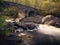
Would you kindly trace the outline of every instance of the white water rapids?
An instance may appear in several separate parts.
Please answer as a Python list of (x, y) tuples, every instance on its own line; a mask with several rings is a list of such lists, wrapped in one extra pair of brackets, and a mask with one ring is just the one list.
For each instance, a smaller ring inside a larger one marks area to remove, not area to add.
[(55, 37), (59, 36), (60, 38), (60, 28), (56, 28), (56, 27), (43, 24), (39, 24), (39, 26), (37, 28), (39, 33), (45, 34), (48, 35), (57, 36)]

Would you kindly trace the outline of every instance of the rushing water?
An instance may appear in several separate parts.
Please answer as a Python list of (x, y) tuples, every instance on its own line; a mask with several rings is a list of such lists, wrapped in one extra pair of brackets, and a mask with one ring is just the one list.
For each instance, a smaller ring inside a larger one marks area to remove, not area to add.
[(51, 35), (56, 37), (60, 37), (60, 28), (55, 27), (53, 26), (41, 24), (39, 24), (38, 28), (37, 26), (38, 32), (48, 35)]

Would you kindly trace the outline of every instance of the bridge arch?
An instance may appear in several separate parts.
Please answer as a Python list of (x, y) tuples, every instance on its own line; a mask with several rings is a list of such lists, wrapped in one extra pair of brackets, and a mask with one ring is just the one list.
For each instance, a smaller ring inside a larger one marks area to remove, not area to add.
[(25, 16), (25, 15), (24, 11), (20, 8), (14, 6), (11, 6), (7, 8), (11, 8), (17, 13), (14, 18), (15, 21), (18, 21), (24, 18)]

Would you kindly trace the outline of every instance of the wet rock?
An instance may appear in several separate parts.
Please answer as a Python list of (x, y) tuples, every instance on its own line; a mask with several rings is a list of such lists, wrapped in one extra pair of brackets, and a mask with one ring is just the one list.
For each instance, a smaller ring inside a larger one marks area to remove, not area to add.
[[(34, 23), (30, 23), (32, 22), (28, 23), (30, 22), (24, 23), (21, 22), (19, 23), (15, 23), (14, 26), (14, 32), (15, 32), (19, 31), (17, 32), (24, 31), (30, 31), (28, 30), (32, 31), (30, 30), (36, 30), (37, 27), (35, 26), (38, 24)], [(19, 24), (21, 23), (22, 23), (23, 24)]]
[[(21, 28), (24, 30), (27, 30), (27, 28), (25, 24), (26, 23), (21, 22), (15, 23), (14, 22), (14, 26), (17, 26), (15, 27), (16, 29)], [(17, 27), (17, 28), (16, 28), (16, 27)]]
[(58, 27), (60, 27), (60, 18), (52, 16), (53, 15), (48, 15), (42, 18), (42, 22), (43, 24), (52, 25)]
[(37, 28), (36, 25), (38, 24), (34, 23), (30, 23), (32, 22), (28, 23), (25, 23), (28, 29), (26, 30), (33, 30), (33, 31)]
[(40, 24), (43, 17), (44, 16), (32, 16), (34, 17), (31, 16), (26, 18), (25, 17), (22, 21), (21, 19), (21, 22), (26, 22), (24, 23), (29, 22), (36, 23)]

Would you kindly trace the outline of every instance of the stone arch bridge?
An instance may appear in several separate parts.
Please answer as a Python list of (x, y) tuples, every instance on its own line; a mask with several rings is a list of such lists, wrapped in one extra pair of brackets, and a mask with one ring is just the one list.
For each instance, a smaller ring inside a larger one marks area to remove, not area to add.
[(23, 11), (25, 14), (27, 16), (32, 14), (37, 15), (41, 15), (42, 13), (42, 11), (40, 11), (34, 8), (27, 6), (20, 4), (18, 4), (13, 2), (3, 1), (5, 2), (1, 5), (5, 8), (11, 7), (15, 7), (19, 9), (23, 10)]

